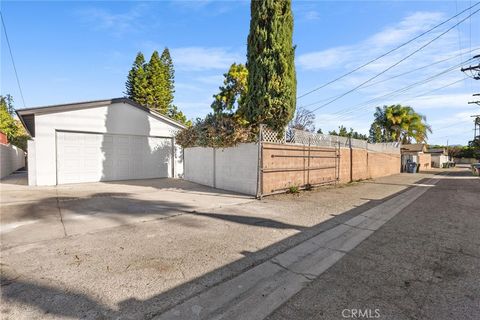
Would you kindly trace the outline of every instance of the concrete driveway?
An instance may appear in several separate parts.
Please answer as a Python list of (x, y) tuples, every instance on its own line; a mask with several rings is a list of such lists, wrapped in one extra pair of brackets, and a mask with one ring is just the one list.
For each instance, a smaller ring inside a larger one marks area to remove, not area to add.
[(0, 228), (2, 248), (8, 248), (16, 245), (60, 238), (72, 235), (89, 233), (103, 229), (169, 217), (185, 213), (244, 203), (252, 201), (251, 197), (227, 192), (176, 179), (158, 179), (138, 180), (62, 185), (53, 187), (31, 187), (27, 185), (26, 173), (17, 173), (10, 176), (0, 182), (1, 198), (0, 203), (2, 208)]
[[(299, 247), (318, 236), (329, 233), (368, 210), (373, 209), (415, 188), (433, 188), (427, 181), (435, 175), (429, 173), (403, 174), (336, 187), (325, 187), (315, 191), (274, 196), (258, 201), (179, 181), (158, 180), (156, 185), (153, 180), (137, 182), (101, 183), (50, 188), (29, 188), (12, 180), (2, 181), (2, 200), (9, 202), (2, 205), (2, 215), (11, 218), (2, 222), (5, 228), (1, 248), (0, 280), (2, 295), (0, 306), (1, 318), (9, 319), (153, 319), (216, 288), (224, 288), (227, 282), (255, 270), (275, 257)], [(60, 212), (68, 234), (77, 225), (84, 226), (82, 233), (63, 236)], [(236, 293), (230, 286), (227, 291), (220, 291), (215, 297), (215, 303)], [(106, 221), (119, 226), (97, 229), (95, 223), (107, 223), (101, 219), (90, 216), (112, 217)], [(50, 240), (35, 241), (35, 232)], [(9, 225), (29, 220), (36, 221), (22, 226)], [(152, 220), (136, 223), (134, 218), (139, 216)], [(200, 313), (203, 307), (194, 305), (191, 310)], [(139, 210), (139, 203), (148, 209), (148, 213)], [(60, 230), (52, 237), (53, 225)], [(88, 224), (80, 218), (96, 220)], [(116, 205), (128, 200), (129, 205)], [(236, 287), (246, 289), (245, 283)], [(108, 199), (105, 204), (95, 202)], [(79, 206), (75, 202), (92, 205)], [(52, 209), (57, 209), (57, 215), (51, 213)], [(14, 216), (10, 207), (17, 210)], [(257, 299), (265, 303), (270, 300)]]

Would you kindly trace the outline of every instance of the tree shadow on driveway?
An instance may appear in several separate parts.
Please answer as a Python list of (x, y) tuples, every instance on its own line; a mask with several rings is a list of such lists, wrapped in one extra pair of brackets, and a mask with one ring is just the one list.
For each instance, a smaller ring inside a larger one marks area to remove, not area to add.
[[(382, 202), (386, 201), (409, 189), (407, 188), (402, 191), (380, 200), (368, 202), (311, 227), (300, 227), (258, 217), (248, 217), (206, 212), (190, 212), (193, 214), (208, 218), (225, 220), (232, 222), (264, 227), (279, 228), (279, 229), (292, 228), (301, 231), (293, 235), (259, 250), (255, 252), (246, 252), (244, 257), (207, 273), (199, 277), (144, 300), (140, 300), (133, 297), (119, 302), (115, 308), (107, 307), (96, 299), (82, 293), (62, 290), (61, 288), (55, 288), (21, 278), (16, 279), (7, 272), (2, 272), (2, 280), (7, 284), (2, 286), (2, 293), (6, 302), (28, 305), (55, 315), (76, 318), (98, 319), (103, 317), (108, 318), (133, 319), (150, 319), (200, 293), (249, 269), (254, 267), (291, 248), (358, 215)], [(245, 242), (250, 238), (246, 234)], [(3, 308), (9, 307), (5, 303)]]

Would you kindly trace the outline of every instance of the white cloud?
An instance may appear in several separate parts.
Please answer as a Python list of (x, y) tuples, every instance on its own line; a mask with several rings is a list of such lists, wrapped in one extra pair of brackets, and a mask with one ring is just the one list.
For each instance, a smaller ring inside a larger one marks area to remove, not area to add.
[(391, 26), (374, 35), (367, 40), (366, 43), (378, 47), (382, 47), (396, 44), (400, 42), (404, 42), (439, 23), (444, 17), (443, 13), (433, 12), (417, 12), (408, 16), (395, 26)]
[(318, 11), (314, 10), (310, 10), (310, 11), (305, 12), (304, 16), (305, 20), (309, 20), (310, 21), (314, 20), (318, 20), (320, 19), (320, 15)]
[(127, 11), (119, 13), (115, 13), (111, 11), (96, 7), (92, 7), (80, 10), (76, 13), (86, 22), (93, 26), (94, 29), (103, 30), (107, 30), (116, 36), (120, 36), (127, 32), (130, 32), (142, 27), (141, 20), (140, 18), (147, 12), (148, 5), (144, 4), (136, 4)]
[(227, 70), (224, 70), (226, 71), (217, 75), (208, 75), (196, 77), (195, 80), (201, 83), (214, 85), (216, 86), (220, 86), (222, 85), (224, 80), (223, 73), (227, 72)]
[(408, 103), (415, 106), (415, 109), (420, 111), (424, 109), (441, 109), (443, 110), (453, 108), (457, 109), (466, 107), (470, 99), (471, 101), (471, 94), (442, 94), (438, 95), (431, 95), (423, 96), (412, 100)]
[(175, 103), (179, 108), (181, 110), (186, 114), (188, 118), (195, 118), (202, 114), (202, 116), (212, 111), (210, 107), (212, 100), (213, 99), (209, 98), (206, 97), (199, 100), (189, 101), (176, 101)]
[[(299, 66), (306, 70), (319, 70), (338, 66), (345, 62), (349, 61), (356, 66), (370, 59), (375, 55), (383, 53), (395, 45), (405, 41), (415, 36), (436, 24), (443, 18), (443, 14), (435, 12), (417, 12), (406, 17), (396, 25), (387, 27), (381, 31), (362, 41), (356, 44), (348, 46), (341, 46), (304, 54), (298, 56), (297, 61)], [(383, 62), (377, 62), (375, 69), (383, 67), (387, 63)]]
[(183, 47), (179, 48), (175, 48), (171, 49), (172, 58), (177, 68), (189, 71), (199, 71), (215, 69), (223, 70), (227, 71), (230, 65), (235, 62), (242, 62), (246, 59), (237, 52), (231, 51), (225, 48), (217, 47)]
[(300, 55), (297, 59), (297, 65), (305, 69), (316, 70), (337, 67), (342, 63), (350, 58), (349, 51), (349, 47), (336, 47), (333, 48), (317, 52), (308, 53)]

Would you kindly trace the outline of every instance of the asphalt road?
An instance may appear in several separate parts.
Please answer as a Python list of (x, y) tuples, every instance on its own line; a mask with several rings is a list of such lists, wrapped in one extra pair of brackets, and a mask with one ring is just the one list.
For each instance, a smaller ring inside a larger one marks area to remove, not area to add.
[(440, 181), (350, 252), (346, 256), (272, 313), (267, 319), (274, 320), (299, 319), (446, 319), (480, 319), (480, 179), (474, 177), (467, 171), (453, 171), (439, 176)]

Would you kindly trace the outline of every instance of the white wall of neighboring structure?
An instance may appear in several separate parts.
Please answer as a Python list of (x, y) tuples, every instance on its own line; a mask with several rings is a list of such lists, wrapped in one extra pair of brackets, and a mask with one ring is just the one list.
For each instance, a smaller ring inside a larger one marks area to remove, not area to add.
[(216, 180), (215, 184), (217, 188), (234, 191), (241, 193), (252, 195), (256, 195), (257, 189), (258, 167), (258, 144), (248, 143), (250, 144), (240, 144), (235, 147), (222, 149), (216, 149), (216, 169), (215, 176)]
[[(35, 149), (34, 161), (35, 169), (35, 178), (28, 184), (43, 185), (55, 185), (57, 172), (56, 161), (56, 131), (73, 131), (93, 133), (102, 133), (132, 135), (143, 136), (172, 137), (177, 129), (176, 127), (165, 120), (159, 118), (129, 104), (125, 103), (115, 103), (110, 105), (51, 113), (35, 114), (35, 139), (34, 137)], [(184, 167), (179, 165), (181, 158), (177, 158), (175, 162), (177, 167)], [(174, 168), (174, 171), (181, 174), (183, 169)]]
[(25, 152), (17, 147), (9, 144), (5, 145), (0, 143), (0, 178), (7, 176), (13, 172), (25, 166)]
[(36, 185), (36, 160), (35, 162), (36, 157), (35, 142), (34, 140), (28, 140), (27, 149), (28, 150), (27, 159), (28, 164), (27, 165), (28, 180), (28, 184), (33, 186)]
[(197, 183), (217, 188), (241, 193), (251, 195), (256, 195), (257, 189), (258, 163), (258, 145), (253, 143), (241, 144), (234, 147), (217, 149), (197, 147), (184, 149), (185, 179)]
[(449, 161), (449, 157), (447, 155), (441, 154), (436, 154), (432, 153), (431, 155), (432, 167), (441, 168), (442, 168), (443, 164), (448, 162)]
[(214, 148), (209, 148), (196, 147), (192, 148), (188, 148), (184, 149), (184, 166), (185, 174), (184, 179), (190, 181), (200, 184), (209, 186), (214, 187), (215, 182), (214, 175)]

